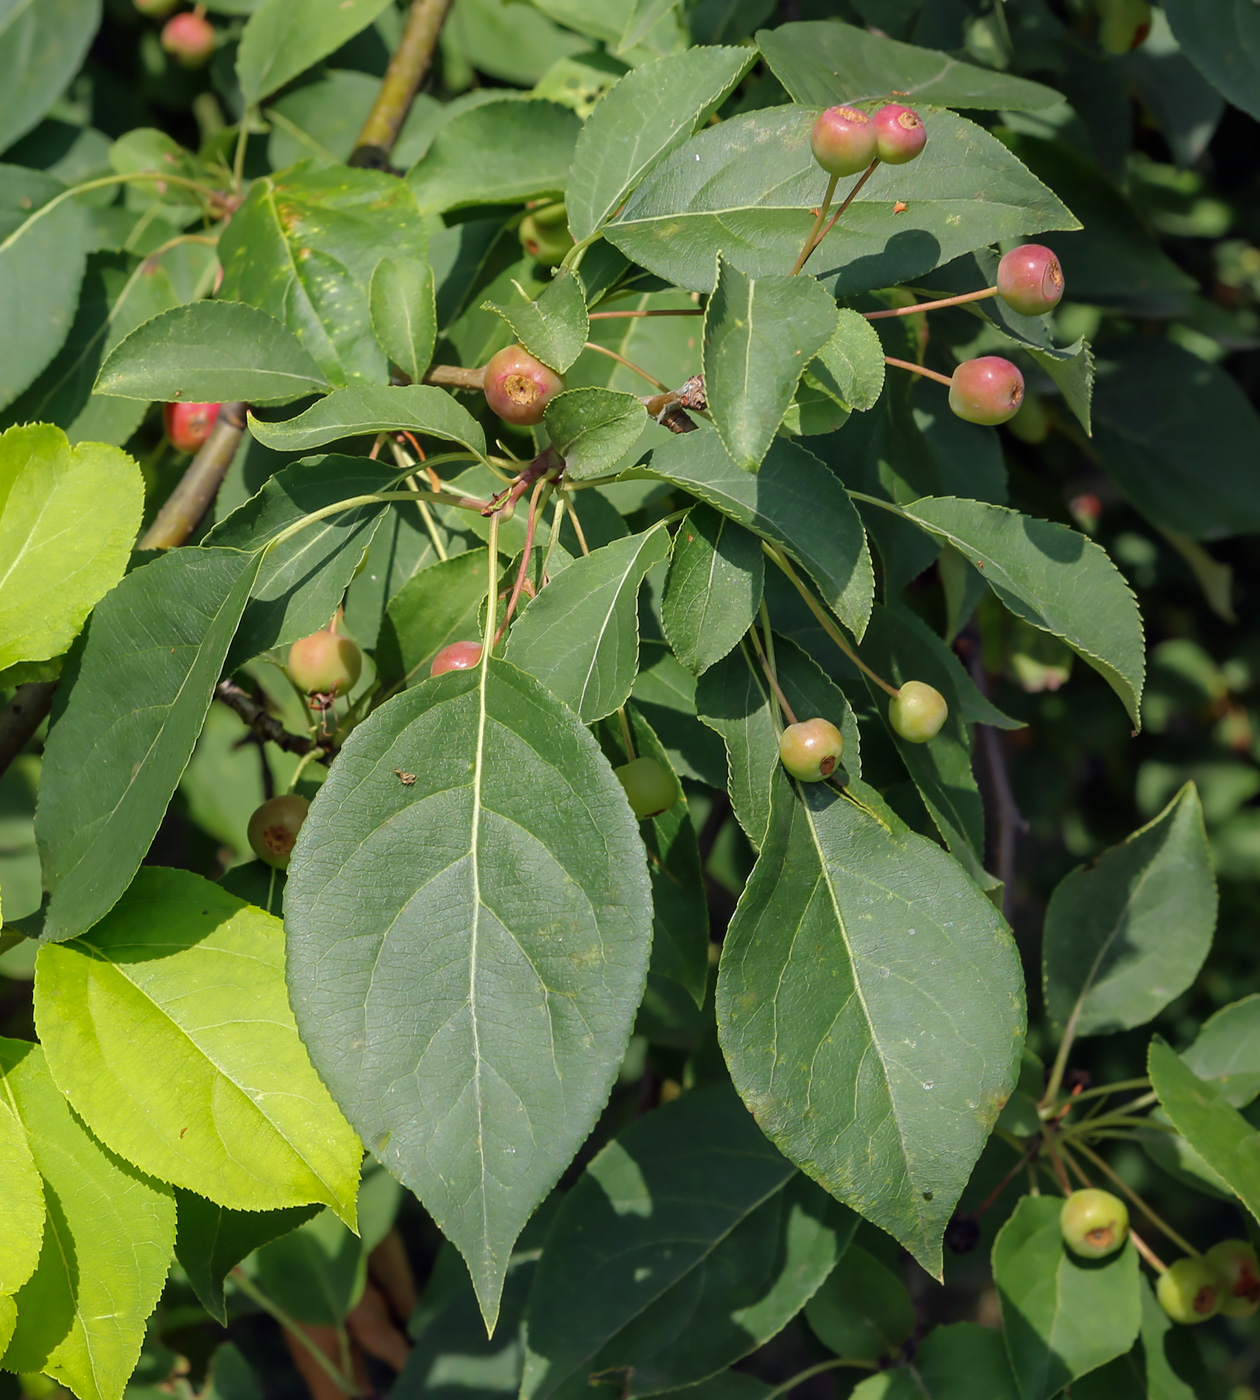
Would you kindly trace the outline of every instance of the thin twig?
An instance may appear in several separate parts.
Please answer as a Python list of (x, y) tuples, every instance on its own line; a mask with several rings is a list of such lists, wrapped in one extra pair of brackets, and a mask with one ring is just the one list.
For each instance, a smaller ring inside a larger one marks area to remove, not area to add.
[(603, 354), (629, 369), (665, 393), (669, 392), (665, 384), (631, 361), (608, 348), (593, 342), (587, 341), (584, 348)]
[(792, 270), (794, 274), (799, 272), (813, 252), (823, 243), (840, 218), (844, 214), (877, 167), (880, 161), (876, 158), (857, 181), (840, 205), (822, 233), (805, 249)]
[(276, 1321), (311, 1357), (338, 1389), (351, 1396), (359, 1394), (356, 1384), (340, 1371), (304, 1332), (300, 1323), (283, 1308), (257, 1287), (239, 1266), (232, 1269), (231, 1276), (233, 1283), (253, 1302)]
[(239, 402), (222, 403), (216, 422), (208, 437), (191, 462), (185, 473), (137, 544), (139, 550), (169, 549), (184, 544), (194, 532), (214, 498), (239, 447), (246, 424), (246, 406)]
[[(996, 727), (981, 723), (976, 727), (994, 804), (992, 847), (994, 873), (1003, 885), (1003, 915), (1009, 920), (1012, 912), (1017, 836), (1028, 831), (1028, 823), (1019, 810), (1009, 778), (1001, 740)], [(978, 636), (968, 648), (966, 663), (975, 686), (987, 697), (988, 688), (981, 655)]]
[(792, 276), (799, 273), (813, 248), (819, 231), (827, 216), (839, 177), (838, 173), (830, 176), (823, 200), (817, 211), (815, 221), (791, 270)]
[(951, 386), (952, 382), (951, 378), (916, 363), (885, 355), (885, 363), (933, 380), (947, 387)]
[(432, 365), (426, 372), (423, 378), (423, 383), (429, 385), (480, 390), (484, 388), (484, 367), (470, 368), (460, 366)]
[(537, 480), (529, 503), (525, 542), (515, 584), (502, 620), (495, 634), (493, 645), (497, 646), (510, 622), (526, 580), (532, 552), (536, 527), (541, 507), (540, 496), (550, 484), (545, 476)]
[(413, 0), (401, 41), (390, 62), (376, 100), (360, 133), (350, 165), (385, 167), (418, 90), (429, 69), (443, 23), (453, 0)]
[(600, 311), (588, 313), (588, 320), (680, 316), (703, 316), (706, 312), (701, 308), (688, 308), (686, 309), (651, 309)]
[(998, 295), (998, 288), (994, 286), (982, 290), (950, 297), (902, 307), (871, 312), (859, 313), (869, 320), (899, 317), (961, 305), (992, 297)]
[(259, 740), (272, 742), (285, 751), (303, 756), (314, 751), (318, 761), (328, 765), (332, 758), (331, 745), (288, 731), (278, 719), (267, 712), (262, 705), (232, 680), (226, 679), (219, 683), (215, 691), (215, 697), (235, 712)]

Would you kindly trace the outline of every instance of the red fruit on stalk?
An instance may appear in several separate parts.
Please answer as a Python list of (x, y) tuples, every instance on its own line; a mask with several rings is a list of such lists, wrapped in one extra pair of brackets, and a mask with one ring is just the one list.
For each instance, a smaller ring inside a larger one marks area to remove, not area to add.
[(566, 387), (566, 381), (518, 344), (497, 352), (485, 366), (483, 390), (489, 407), (506, 422), (519, 426), (532, 426), (541, 423), (548, 402)]
[(309, 808), (308, 800), (296, 794), (285, 794), (267, 800), (256, 809), (249, 821), (247, 831), (248, 841), (255, 854), (268, 865), (278, 869), (286, 869), (299, 831)]
[(902, 164), (914, 159), (923, 151), (927, 138), (926, 128), (918, 112), (899, 104), (889, 104), (874, 112), (870, 122), (876, 133), (878, 157), (886, 164)]
[(288, 655), (287, 668), (290, 676), (298, 687), (308, 695), (347, 694), (358, 680), (362, 667), (362, 654), (356, 643), (349, 637), (325, 629), (293, 642)]
[(826, 110), (818, 117), (811, 131), (810, 144), (816, 161), (829, 174), (837, 177), (855, 174), (865, 170), (876, 156), (877, 139), (874, 127), (866, 114), (852, 107), (834, 107)]
[(1029, 316), (1043, 314), (1053, 309), (1064, 295), (1065, 281), (1060, 262), (1052, 250), (1041, 245), (1027, 244), (1016, 248), (1004, 255), (999, 264), (996, 281), (1000, 297), (1016, 311)]
[(220, 413), (221, 405), (217, 403), (169, 403), (164, 406), (164, 429), (169, 442), (179, 451), (194, 453), (204, 444)]
[(460, 641), (448, 645), (437, 652), (430, 666), (430, 676), (436, 676), (452, 670), (462, 670), (474, 668), (480, 664), (482, 651), (481, 645), (474, 641)]
[(213, 56), (216, 48), (216, 35), (213, 26), (201, 15), (194, 12), (186, 12), (175, 15), (167, 21), (161, 32), (160, 41), (162, 48), (182, 66), (191, 69), (203, 68)]
[(984, 356), (960, 364), (952, 375), (949, 393), (949, 404), (952, 411), (966, 421), (984, 425), (998, 425), (1011, 419), (1019, 409), (1024, 397), (1024, 379), (1018, 368), (1008, 360), (997, 356)]

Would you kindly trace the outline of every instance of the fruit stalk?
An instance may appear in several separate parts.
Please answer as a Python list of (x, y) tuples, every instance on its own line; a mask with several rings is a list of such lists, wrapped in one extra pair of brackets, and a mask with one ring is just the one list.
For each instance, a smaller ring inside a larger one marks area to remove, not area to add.
[(791, 271), (793, 275), (799, 272), (817, 247), (822, 243), (848, 208), (879, 165), (878, 157), (872, 162), (855, 183), (826, 226), (817, 237), (806, 245)]
[(413, 0), (401, 41), (389, 64), (378, 95), (360, 133), (350, 160), (350, 165), (384, 167), (388, 159), (419, 88), (428, 72), (441, 30), (451, 5), (451, 0)]
[(912, 314), (957, 306), (998, 296), (998, 289), (995, 285), (981, 290), (908, 306), (872, 312), (859, 313), (869, 320), (907, 316)]
[(819, 207), (815, 221), (807, 237), (801, 253), (793, 267), (792, 274), (794, 275), (800, 272), (828, 213), (839, 177), (839, 174), (831, 174), (823, 200)]
[(230, 678), (219, 683), (215, 690), (215, 697), (238, 715), (259, 741), (270, 741), (286, 752), (304, 756), (313, 753), (316, 760), (327, 765), (333, 756), (330, 743), (295, 734), (287, 730), (276, 717), (268, 713), (262, 705)]
[(948, 388), (953, 383), (950, 377), (929, 369), (921, 365), (890, 356), (885, 356), (885, 364), (897, 367), (942, 384)]
[(748, 635), (762, 670), (773, 692), (778, 707), (781, 708), (789, 723), (796, 723), (796, 717), (791, 706), (779, 684), (754, 626), (749, 631)]
[(1161, 1218), (1110, 1166), (1103, 1158), (1083, 1143), (1073, 1142), (1073, 1149), (1083, 1155), (1140, 1209), (1153, 1225), (1173, 1243), (1190, 1256), (1197, 1256), (1201, 1253)]

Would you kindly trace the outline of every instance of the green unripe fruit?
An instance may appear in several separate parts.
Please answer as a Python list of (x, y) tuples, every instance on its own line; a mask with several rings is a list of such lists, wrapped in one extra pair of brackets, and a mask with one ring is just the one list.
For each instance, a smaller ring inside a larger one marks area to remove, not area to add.
[(866, 114), (852, 107), (832, 107), (823, 112), (813, 126), (810, 139), (812, 152), (819, 165), (831, 176), (845, 176), (862, 172), (876, 158), (877, 132)]
[(1121, 1248), (1128, 1238), (1129, 1220), (1127, 1208), (1122, 1200), (1106, 1190), (1090, 1188), (1073, 1192), (1064, 1202), (1060, 1212), (1060, 1228), (1065, 1243), (1074, 1253), (1087, 1258), (1104, 1258)]
[(1224, 1285), (1220, 1307), (1221, 1314), (1233, 1317), (1249, 1316), (1260, 1310), (1260, 1267), (1255, 1249), (1245, 1240), (1232, 1239), (1219, 1242), (1206, 1252), (1204, 1258), (1216, 1271)]
[(562, 202), (531, 210), (523, 219), (517, 231), (524, 251), (544, 266), (555, 267), (574, 246), (574, 240), (568, 229), (566, 208)]
[(676, 804), (677, 792), (672, 775), (657, 761), (648, 757), (639, 757), (613, 770), (622, 785), (635, 815), (640, 821), (660, 815)]
[(928, 684), (918, 681), (907, 681), (900, 688), (899, 693), (889, 705), (889, 719), (894, 731), (907, 742), (926, 743), (939, 732), (948, 715), (948, 705), (941, 693)]
[(949, 392), (949, 406), (955, 414), (966, 421), (991, 426), (1009, 421), (1019, 409), (1024, 397), (1024, 382), (1022, 374), (1014, 364), (1000, 356), (984, 356), (961, 363), (952, 374)]
[(844, 742), (841, 732), (826, 719), (813, 718), (789, 725), (780, 736), (779, 745), (780, 758), (786, 771), (800, 781), (814, 782), (829, 778), (833, 773), (843, 754)]
[(353, 687), (361, 674), (362, 654), (353, 639), (337, 633), (323, 630), (292, 643), (286, 668), (298, 688), (310, 695), (347, 694)]
[(165, 19), (176, 7), (179, 0), (134, 0), (135, 8), (142, 14), (153, 19)]
[(1224, 1289), (1222, 1281), (1216, 1270), (1205, 1259), (1187, 1257), (1176, 1260), (1159, 1278), (1156, 1288), (1156, 1296), (1165, 1313), (1174, 1321), (1185, 1324), (1195, 1324), (1208, 1320), (1219, 1311)]
[(1098, 39), (1100, 46), (1109, 54), (1122, 55), (1140, 47), (1148, 37), (1152, 26), (1152, 10), (1147, 0), (1097, 0), (1096, 7), (1100, 16)]
[(287, 869), (298, 832), (303, 824), (309, 808), (308, 800), (296, 794), (286, 794), (268, 799), (256, 809), (249, 821), (247, 831), (249, 843), (256, 855), (267, 864), (278, 869)]

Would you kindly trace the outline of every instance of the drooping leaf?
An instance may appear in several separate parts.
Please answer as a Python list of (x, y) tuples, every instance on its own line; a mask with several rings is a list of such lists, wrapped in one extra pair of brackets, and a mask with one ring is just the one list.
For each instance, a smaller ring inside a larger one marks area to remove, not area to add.
[[(60, 428), (40, 425), (12, 428), (0, 436), (0, 580), (0, 670), (22, 661), (46, 660), (61, 655), (77, 635), (92, 608), (124, 574), (140, 523), (145, 486), (138, 466), (127, 454), (103, 444), (84, 444), (72, 449)], [(91, 501), (91, 529), (82, 528), (86, 501)]]
[(281, 422), (264, 422), (250, 415), (251, 434), (266, 446), (285, 452), (305, 451), (349, 437), (404, 429), (456, 442), (480, 458), (485, 454), (485, 436), (478, 422), (448, 392), (438, 387), (419, 385), (392, 387), (358, 385), (331, 392), (295, 418)]
[(42, 1181), (31, 1153), (25, 1130), (6, 1101), (0, 1101), (0, 1195), (5, 1201), (5, 1227), (0, 1239), (0, 1296), (12, 1295), (30, 1278), (38, 1262), (45, 1225), (46, 1212)]
[(1260, 78), (1260, 16), (1247, 0), (1227, 0), (1211, 5), (1198, 4), (1191, 0), (1168, 0), (1163, 8), (1181, 49), (1213, 86), (1232, 103), (1254, 117), (1260, 118), (1260, 99), (1257, 85)]
[(812, 1331), (837, 1355), (872, 1360), (894, 1356), (914, 1331), (915, 1317), (912, 1303), (904, 1284), (886, 1267), (859, 1246), (849, 1246), (840, 1263), (806, 1306), (805, 1315)]
[(746, 528), (779, 545), (810, 574), (828, 606), (859, 639), (865, 629), (873, 598), (874, 576), (864, 530), (849, 497), (837, 479), (810, 452), (781, 438), (775, 440), (755, 475), (743, 470), (727, 453), (716, 433), (698, 431), (675, 437), (647, 458), (642, 469), (675, 483)]
[(528, 1351), (521, 1393), (523, 1400), (584, 1395), (592, 1374), (617, 1373), (628, 1395), (647, 1395), (704, 1380), (773, 1336), (826, 1276), (850, 1239), (854, 1220), (805, 1181), (760, 1133), (729, 1087), (693, 1092), (637, 1121), (601, 1151), (560, 1206), (535, 1276), (528, 1321)]
[(245, 102), (255, 104), (338, 48), (375, 19), (387, 6), (390, 0), (305, 0), (299, 9), (286, 0), (261, 0), (245, 27), (237, 54), (236, 71)]
[(51, 892), (42, 937), (58, 942), (84, 932), (106, 914), (129, 885), (156, 832), (198, 736), (233, 635), (257, 573), (259, 558), (233, 550), (188, 548), (167, 554), (130, 573), (96, 608), (85, 640), (63, 677), (45, 750), (36, 829), (45, 883)]
[(1047, 1009), (1061, 1027), (1072, 1021), (1078, 1036), (1112, 1032), (1145, 1024), (1192, 983), (1209, 951), (1216, 922), (1217, 894), (1201, 807), (1194, 784), (1187, 784), (1157, 817), (1122, 843), (1069, 873), (1053, 892), (1046, 913), (1043, 947), (1043, 978)]
[(1260, 1094), (1260, 994), (1252, 994), (1222, 1008), (1206, 1021), (1193, 1044), (1182, 1054), (1182, 1058), (1198, 1077), (1210, 1082), (1227, 1102), (1238, 1108), (1245, 1107)]
[(1059, 1224), (1062, 1201), (1056, 1198), (1024, 1196), (998, 1234), (993, 1250), (993, 1273), (1002, 1308), (1003, 1333), (1021, 1400), (1049, 1400), (1069, 1383), (1129, 1351), (1137, 1337), (1141, 1320), (1138, 1256), (1132, 1242), (1104, 1261), (1081, 1261), (1066, 1250)]
[(703, 361), (707, 399), (719, 435), (730, 456), (746, 470), (755, 472), (779, 429), (804, 368), (832, 337), (838, 325), (834, 301), (814, 278), (780, 274), (749, 278), (719, 256), (717, 282), (705, 312)]
[(479, 634), (479, 610), (487, 595), (488, 552), (476, 548), (419, 569), (388, 602), (376, 653), (378, 675), (386, 686), (410, 687), (429, 677), (429, 666), (438, 650), (455, 641), (476, 639)]
[(895, 92), (901, 101), (942, 106), (1013, 111), (1051, 107), (1061, 100), (1059, 93), (1039, 83), (966, 63), (938, 50), (902, 43), (881, 34), (830, 19), (786, 24), (772, 30), (760, 30), (755, 39), (771, 69), (795, 102), (817, 107), (859, 102)]
[(149, 1180), (101, 1146), (80, 1123), (53, 1082), (39, 1046), (16, 1040), (0, 1040), (0, 1086), (20, 1125), (41, 1180), (48, 1209), (38, 1264), (16, 1295), (17, 1325), (2, 1362), (6, 1370), (44, 1373), (63, 1383), (82, 1400), (120, 1400), (140, 1354), (147, 1319), (159, 1299), (169, 1266), (175, 1233), (175, 1204), (170, 1188)]
[(764, 578), (764, 556), (759, 539), (707, 505), (696, 505), (681, 522), (677, 533), (662, 606), (662, 627), (673, 651), (680, 661), (697, 675), (729, 653), (752, 624), (761, 601)]
[(614, 541), (575, 561), (546, 586), (510, 630), (505, 658), (530, 673), (586, 723), (602, 718), (622, 705), (630, 692), (638, 666), (638, 591), (648, 569), (668, 558), (671, 542), (667, 530), (660, 524), (640, 534)]
[(0, 90), (6, 94), (0, 121), (0, 150), (5, 150), (38, 122), (70, 83), (80, 65), (101, 21), (101, 0), (44, 0), (36, 4), (9, 4), (0, 18)]
[(1137, 725), (1145, 669), (1143, 636), (1137, 605), (1125, 580), (1099, 545), (1067, 527), (1022, 515), (1014, 510), (979, 502), (945, 497), (918, 501), (902, 508), (903, 514), (958, 550), (974, 567), (979, 568), (996, 595), (1017, 617), (1061, 638), (1109, 682)]
[(534, 300), (526, 295), (518, 283), (512, 283), (516, 295), (505, 304), (483, 302), (483, 309), (493, 311), (505, 320), (526, 350), (558, 373), (567, 371), (581, 352), (588, 338), (589, 323), (582, 285), (576, 274), (562, 269)]
[[(589, 1132), (621, 1063), (647, 968), (650, 917), (643, 849), (623, 791), (580, 721), (516, 668), (496, 660), (475, 672), (450, 672), (394, 698), (354, 730), (313, 804), (292, 859), (286, 895), (289, 987), (300, 1031), (321, 1076), (371, 1151), (416, 1194), (468, 1262), (483, 1314), (493, 1324), (513, 1240)], [(417, 774), (415, 784), (402, 784), (393, 768)]]
[(605, 473), (635, 446), (647, 425), (646, 408), (635, 395), (616, 390), (590, 387), (570, 389), (556, 396), (547, 404), (544, 420), (553, 444), (565, 461), (566, 476), (574, 481)]
[(177, 307), (144, 323), (117, 345), (103, 363), (93, 389), (99, 394), (154, 401), (281, 403), (326, 390), (330, 383), (298, 339), (281, 323), (260, 310), (242, 303), (201, 301)]
[[(791, 267), (809, 234), (827, 179), (813, 158), (808, 139), (817, 108), (779, 106), (734, 117), (704, 129), (654, 166), (605, 230), (606, 237), (632, 259), (667, 281), (692, 291), (711, 291), (716, 277), (714, 249), (750, 278), (782, 273)], [(924, 115), (929, 135), (924, 153), (910, 165), (878, 167), (839, 223), (814, 253), (807, 269), (833, 294), (843, 297), (915, 278), (989, 242), (1078, 225), (1063, 204), (992, 136), (961, 117), (938, 110)]]
[(386, 354), (415, 384), (420, 382), (433, 357), (437, 319), (433, 270), (428, 261), (414, 257), (382, 258), (373, 271), (369, 286), (369, 303), (372, 328)]
[(839, 1199), (894, 1236), (934, 1275), (941, 1273), (941, 1236), (994, 1121), (1016, 1081), (1024, 1022), (1024, 995), (1018, 957), (1005, 922), (957, 864), (933, 843), (913, 833), (896, 834), (823, 783), (794, 787), (781, 772), (774, 777), (769, 828), (723, 946), (717, 991), (718, 1029), (736, 1087), (772, 1141)]
[(753, 61), (752, 49), (704, 47), (664, 57), (633, 69), (601, 100), (583, 128), (573, 153), (566, 203), (571, 230), (578, 241), (590, 237), (617, 208), (647, 170), (693, 133), (700, 121), (724, 99)]

